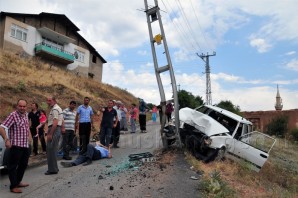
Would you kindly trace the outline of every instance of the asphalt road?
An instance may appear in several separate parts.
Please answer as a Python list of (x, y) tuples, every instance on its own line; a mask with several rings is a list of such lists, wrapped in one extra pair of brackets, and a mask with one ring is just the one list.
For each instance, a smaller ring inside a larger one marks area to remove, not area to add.
[(9, 191), (9, 180), (7, 175), (0, 176), (0, 198), (21, 197), (35, 197), (52, 198), (93, 197), (198, 197), (197, 186), (198, 180), (193, 180), (189, 179), (194, 173), (189, 169), (189, 165), (184, 160), (183, 153), (180, 152), (171, 164), (163, 164), (156, 162), (149, 162), (141, 163), (137, 161), (133, 162), (129, 161), (128, 155), (133, 154), (147, 152), (153, 153), (162, 146), (159, 132), (160, 124), (149, 122), (147, 124), (147, 133), (125, 134), (121, 134), (119, 148), (112, 150), (113, 158), (94, 161), (90, 166), (78, 166), (67, 168), (62, 167), (59, 162), (59, 173), (56, 175), (43, 175), (47, 168), (46, 164), (36, 167), (27, 169), (23, 181), (30, 184), (28, 188), (23, 188), (23, 193), (19, 194), (14, 194)]

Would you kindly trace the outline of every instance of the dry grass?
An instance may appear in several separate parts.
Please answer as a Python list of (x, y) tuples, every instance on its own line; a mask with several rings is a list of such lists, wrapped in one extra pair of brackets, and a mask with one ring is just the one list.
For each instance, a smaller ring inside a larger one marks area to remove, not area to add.
[(1, 93), (0, 98), (0, 106), (1, 110), (0, 117), (0, 121), (6, 117), (8, 113), (12, 111), (14, 105), (19, 98), (27, 99), (29, 103), (36, 102), (46, 108), (46, 97), (54, 95), (58, 97), (58, 102), (63, 109), (68, 106), (70, 100), (75, 100), (80, 103), (82, 102), (84, 97), (87, 96), (91, 98), (91, 106), (96, 110), (101, 105), (106, 105), (108, 100), (111, 99), (120, 100), (126, 104), (137, 103), (137, 98), (130, 93), (126, 91), (108, 84), (100, 83), (84, 77), (77, 76), (70, 71), (65, 70), (54, 67), (46, 63), (44, 63), (37, 57), (24, 59), (12, 53), (0, 51), (0, 89)]
[[(210, 176), (215, 171), (219, 171), (222, 179), (227, 183), (230, 188), (235, 190), (234, 197), (298, 197), (298, 165), (297, 161), (298, 157), (297, 150), (297, 145), (288, 142), (287, 149), (281, 149), (282, 145), (275, 145), (275, 146), (270, 154), (270, 158), (265, 164), (259, 173), (250, 170), (246, 164), (240, 164), (227, 159), (224, 161), (205, 164), (195, 159), (192, 155), (188, 154), (186, 155), (186, 159), (193, 165), (196, 170), (204, 171), (204, 180), (210, 180)], [(216, 194), (208, 194), (208, 197), (217, 197)]]

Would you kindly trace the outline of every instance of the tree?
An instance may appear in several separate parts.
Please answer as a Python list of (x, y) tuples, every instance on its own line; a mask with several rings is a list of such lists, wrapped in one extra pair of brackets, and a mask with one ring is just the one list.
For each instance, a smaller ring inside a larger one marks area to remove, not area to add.
[(214, 106), (216, 106), (229, 111), (241, 116), (242, 116), (241, 110), (239, 106), (237, 104), (237, 106), (232, 103), (231, 101), (227, 100), (225, 101), (221, 101), (217, 104)]
[(288, 126), (288, 117), (286, 116), (281, 116), (283, 115), (279, 116), (278, 116), (272, 119), (270, 123), (267, 125), (266, 129), (266, 133), (270, 135), (274, 135), (282, 137), (285, 135), (288, 129), (287, 124)]
[(195, 108), (203, 104), (203, 100), (202, 99), (200, 96), (196, 96), (196, 97), (191, 93), (184, 90), (180, 90), (179, 92), (178, 90), (178, 98), (179, 104), (179, 108), (189, 107), (190, 108)]

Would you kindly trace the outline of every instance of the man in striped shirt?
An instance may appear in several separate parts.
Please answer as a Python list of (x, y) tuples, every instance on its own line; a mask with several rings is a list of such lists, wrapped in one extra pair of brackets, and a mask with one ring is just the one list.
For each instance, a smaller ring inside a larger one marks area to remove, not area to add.
[[(30, 132), (29, 126), (28, 115), (26, 111), (27, 105), (27, 101), (21, 98), (17, 103), (17, 107), (16, 111), (12, 112), (5, 120), (0, 127), (0, 134), (4, 140), (6, 148), (10, 148), (10, 152), (8, 160), (8, 170), (10, 182), (11, 183), (10, 187), (10, 191), (14, 193), (22, 193), (21, 187), (26, 187), (30, 185), (22, 182), (23, 177), (28, 164), (28, 160), (30, 155), (29, 144), (29, 130)], [(9, 138), (7, 137), (5, 131), (6, 127), (9, 131)]]
[(75, 101), (71, 101), (68, 108), (67, 108), (63, 110), (64, 124), (65, 131), (63, 134), (63, 159), (67, 160), (71, 160), (72, 159), (69, 155), (69, 152), (74, 145), (73, 144), (73, 140), (75, 136), (75, 124), (76, 110), (75, 112), (76, 103)]

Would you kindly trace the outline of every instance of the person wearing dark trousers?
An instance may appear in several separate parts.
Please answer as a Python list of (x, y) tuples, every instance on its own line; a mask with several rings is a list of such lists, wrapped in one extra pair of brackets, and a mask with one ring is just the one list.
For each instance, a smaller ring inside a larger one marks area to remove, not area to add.
[(112, 138), (110, 143), (113, 144), (113, 148), (119, 148), (118, 143), (119, 143), (120, 135), (120, 123), (122, 118), (121, 113), (121, 101), (116, 101), (116, 104), (113, 108), (116, 110), (118, 119), (116, 123), (116, 119), (114, 124), (117, 126), (113, 128), (112, 134)]
[(63, 114), (64, 122), (65, 133), (61, 134), (63, 135), (63, 159), (67, 160), (71, 160), (72, 159), (69, 155), (70, 150), (73, 149), (74, 145), (73, 144), (73, 140), (75, 136), (75, 126), (76, 110), (75, 112), (76, 103), (75, 101), (71, 101), (69, 104), (69, 107), (63, 110)]
[(47, 144), (47, 159), (48, 169), (45, 173), (45, 175), (48, 175), (57, 174), (59, 170), (58, 168), (57, 159), (58, 142), (60, 138), (61, 134), (61, 130), (63, 122), (63, 115), (62, 110), (58, 105), (55, 97), (48, 97), (47, 99), (47, 103), (48, 105), (51, 109), (48, 118), (48, 123)]
[(93, 116), (94, 114), (91, 106), (89, 106), (90, 99), (89, 97), (85, 97), (84, 100), (84, 104), (79, 106), (77, 110), (76, 119), (76, 123), (75, 127), (79, 129), (80, 148), (80, 152), (81, 154), (86, 152), (87, 150), (87, 145), (89, 144), (91, 131), (93, 129), (94, 131), (93, 122)]
[(141, 133), (146, 133), (146, 116), (147, 106), (143, 99), (140, 99), (139, 110), (139, 121)]
[(38, 154), (38, 134), (36, 128), (40, 123), (39, 120), (40, 115), (40, 111), (38, 109), (38, 104), (36, 103), (32, 103), (31, 106), (31, 111), (28, 115), (28, 118), (31, 123), (30, 128), (30, 130), (33, 142), (33, 154), (36, 155)]
[(44, 110), (40, 110), (40, 112), (39, 123), (40, 123), (36, 128), (37, 135), (41, 143), (42, 148), (43, 152), (43, 154), (46, 154), (46, 149), (45, 134), (44, 127), (47, 120), (46, 113)]
[(83, 166), (89, 165), (91, 164), (93, 160), (97, 160), (105, 158), (112, 158), (110, 147), (106, 147), (99, 142), (96, 142), (96, 145), (89, 144), (88, 143), (87, 150), (84, 154), (80, 154), (74, 161), (70, 162), (61, 162), (61, 165), (64, 167), (69, 167), (76, 166), (82, 164), (83, 164)]
[[(4, 140), (6, 148), (10, 149), (8, 160), (8, 171), (10, 183), (10, 191), (14, 193), (22, 193), (22, 190), (19, 188), (30, 186), (26, 183), (22, 183), (23, 177), (28, 164), (28, 160), (30, 155), (29, 140), (28, 142), (29, 136), (29, 124), (28, 115), (26, 111), (27, 105), (27, 100), (20, 99), (17, 103), (16, 111), (12, 112), (4, 121), (0, 127), (0, 134)], [(7, 137), (5, 129), (8, 129), (9, 133)]]
[(113, 108), (114, 102), (111, 100), (108, 101), (108, 106), (106, 107), (100, 108), (100, 110), (103, 114), (102, 117), (100, 133), (100, 143), (105, 146), (108, 147), (111, 141), (112, 131), (116, 126), (118, 121), (117, 111)]
[(172, 117), (172, 115), (171, 117), (173, 110), (174, 112), (173, 104), (170, 102), (168, 102), (167, 106), (166, 104), (166, 109), (167, 121), (170, 122), (170, 121)]

